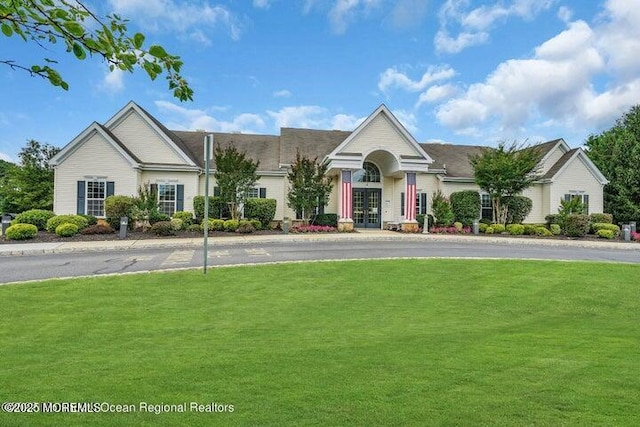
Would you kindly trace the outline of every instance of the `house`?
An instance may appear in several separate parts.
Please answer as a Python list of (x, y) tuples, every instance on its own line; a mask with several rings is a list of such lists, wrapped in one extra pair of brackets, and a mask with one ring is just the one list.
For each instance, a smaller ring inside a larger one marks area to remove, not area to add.
[[(385, 105), (381, 105), (352, 132), (282, 128), (279, 135), (259, 135), (236, 133), (213, 133), (215, 144), (232, 144), (255, 160), (259, 160), (259, 181), (253, 197), (274, 198), (277, 202), (276, 220), (296, 215), (287, 205), (287, 172), (298, 151), (304, 156), (321, 159), (328, 165), (328, 174), (333, 177), (333, 190), (324, 212), (338, 214), (341, 228), (380, 228), (389, 223), (400, 223), (404, 229), (416, 229), (416, 214), (428, 213), (432, 194), (440, 189), (445, 195), (462, 190), (477, 190), (468, 156), (481, 151), (484, 147), (449, 144), (418, 143)], [(204, 141), (207, 131), (171, 131), (136, 103), (130, 102), (104, 124), (92, 123), (60, 151), (52, 160), (55, 171), (54, 210), (57, 214), (83, 213), (104, 217), (104, 199), (111, 194), (136, 195), (140, 184), (149, 183), (157, 185), (160, 210), (168, 214), (182, 210), (193, 211), (193, 197), (204, 194)], [(533, 208), (526, 222), (543, 222), (547, 214), (556, 213), (561, 199), (579, 197), (588, 207), (590, 213), (603, 212), (603, 186), (608, 182), (581, 148), (571, 149), (562, 138), (536, 146), (545, 153), (541, 163), (543, 177), (523, 194), (533, 200)], [(482, 194), (483, 213), (489, 212), (491, 199)], [(210, 187), (215, 188), (215, 180), (211, 177)]]

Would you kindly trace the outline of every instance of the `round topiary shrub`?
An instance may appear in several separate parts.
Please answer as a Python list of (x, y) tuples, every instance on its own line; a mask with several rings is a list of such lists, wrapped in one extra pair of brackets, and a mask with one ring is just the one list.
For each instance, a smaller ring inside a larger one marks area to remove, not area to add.
[(552, 234), (557, 236), (561, 234), (561, 228), (559, 224), (552, 223), (554, 224), (550, 224), (549, 228)]
[(38, 209), (32, 209), (18, 214), (11, 224), (31, 224), (36, 226), (38, 231), (39, 230), (45, 231), (47, 222), (50, 218), (55, 217), (55, 213), (51, 211)]
[(106, 234), (110, 234), (114, 232), (113, 228), (107, 224), (94, 224), (96, 225), (91, 225), (81, 230), (80, 231), (81, 234), (85, 235)]
[(463, 224), (460, 222), (454, 222), (454, 224), (453, 225), (457, 232), (461, 232), (463, 228)]
[(537, 227), (536, 228), (536, 235), (544, 237), (554, 236), (550, 230), (543, 226), (539, 226)]
[(174, 219), (178, 219), (182, 220), (185, 227), (187, 227), (193, 223), (193, 214), (190, 212), (182, 211), (178, 211), (173, 214), (172, 218)]
[(198, 232), (202, 231), (201, 225), (197, 224), (191, 224), (187, 226), (186, 230), (190, 232)]
[[(224, 225), (225, 221), (220, 219), (217, 219), (209, 218), (208, 223), (208, 230), (211, 231), (224, 231)], [(204, 219), (200, 225), (200, 230), (203, 231), (204, 229)]]
[(579, 214), (569, 214), (566, 219), (564, 229), (565, 234), (570, 237), (584, 237), (588, 232), (590, 228), (590, 219), (589, 215)]
[(63, 237), (70, 237), (78, 233), (79, 229), (79, 228), (76, 224), (70, 223), (64, 223), (59, 225), (55, 228), (55, 232), (58, 236)]
[(490, 226), (488, 224), (481, 222), (479, 224), (479, 228), (478, 228), (480, 233), (486, 233), (486, 229)]
[(613, 230), (605, 229), (601, 229), (596, 232), (597, 237), (608, 239), (612, 239), (615, 237), (615, 233)]
[(484, 233), (487, 234), (494, 234), (495, 232), (494, 227), (492, 226), (487, 226), (485, 229)]
[(38, 228), (32, 224), (21, 223), (19, 224), (12, 225), (6, 229), (5, 237), (9, 240), (25, 240), (30, 239), (36, 236), (38, 232)]
[(78, 215), (59, 215), (51, 218), (47, 221), (46, 227), (46, 231), (50, 233), (54, 233), (59, 225), (69, 223), (76, 225), (79, 230), (80, 230), (88, 226), (88, 220), (82, 216)]
[(506, 228), (503, 224), (493, 224), (492, 227), (494, 231), (495, 234), (500, 234), (504, 232), (505, 232)]
[(525, 226), (521, 224), (509, 224), (506, 228), (507, 232), (511, 235), (522, 235), (524, 234)]
[(594, 223), (590, 225), (592, 230), (594, 234), (596, 234), (601, 230), (607, 230), (611, 231), (615, 234), (613, 235), (618, 235), (620, 232), (620, 228), (618, 225), (610, 223)]
[(170, 221), (161, 221), (154, 223), (151, 227), (150, 231), (155, 234), (159, 236), (168, 236), (175, 235), (174, 230)]
[(252, 223), (248, 220), (240, 220), (238, 226), (236, 229), (236, 232), (246, 234), (251, 233), (255, 231), (255, 228)]
[(239, 225), (239, 221), (237, 220), (230, 219), (225, 221), (224, 222), (224, 231), (231, 232), (235, 232), (237, 229)]
[(184, 223), (182, 219), (178, 218), (172, 218), (170, 221), (171, 224), (174, 231), (179, 231), (184, 229)]
[(262, 228), (262, 224), (260, 220), (254, 219), (249, 219), (250, 223), (253, 225), (254, 229), (254, 230), (258, 230)]

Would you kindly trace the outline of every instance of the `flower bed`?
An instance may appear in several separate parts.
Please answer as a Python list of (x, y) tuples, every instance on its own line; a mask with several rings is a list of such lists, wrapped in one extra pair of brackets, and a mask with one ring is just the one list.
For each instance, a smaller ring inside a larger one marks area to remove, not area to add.
[(318, 233), (337, 232), (337, 229), (335, 227), (318, 225), (308, 225), (303, 224), (299, 225), (295, 225), (290, 229), (290, 233)]
[(430, 229), (430, 233), (437, 234), (467, 234), (471, 233), (471, 231), (470, 227), (457, 228), (453, 226), (449, 226), (451, 227), (433, 227)]

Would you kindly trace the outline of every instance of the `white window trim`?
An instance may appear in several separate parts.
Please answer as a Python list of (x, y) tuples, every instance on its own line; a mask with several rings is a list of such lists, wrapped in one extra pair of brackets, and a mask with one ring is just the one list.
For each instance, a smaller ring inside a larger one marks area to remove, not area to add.
[[(160, 196), (161, 192), (160, 190), (160, 186), (171, 186), (174, 188), (173, 195), (174, 193), (173, 206), (173, 213), (177, 212), (178, 190), (177, 185), (178, 187), (177, 181), (172, 180), (168, 181), (157, 182), (158, 189), (157, 194), (157, 200), (159, 207), (161, 203), (169, 203), (171, 200), (160, 200)], [(159, 212), (164, 213), (161, 208)]]
[[(105, 213), (104, 202), (107, 196), (107, 183), (106, 179), (98, 178), (94, 178), (90, 179), (85, 179), (85, 204), (84, 211), (87, 215), (91, 215), (100, 218), (105, 218)], [(101, 199), (93, 198), (89, 199), (89, 183), (104, 183), (104, 197)], [(93, 201), (98, 200), (102, 200), (103, 204), (102, 215), (95, 215), (89, 212), (89, 200)]]

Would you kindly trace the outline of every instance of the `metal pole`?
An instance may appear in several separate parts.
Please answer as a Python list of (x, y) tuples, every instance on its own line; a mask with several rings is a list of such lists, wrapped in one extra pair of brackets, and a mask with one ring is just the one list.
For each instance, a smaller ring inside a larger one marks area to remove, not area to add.
[(213, 133), (205, 136), (204, 140), (205, 168), (205, 188), (204, 219), (204, 251), (203, 269), (204, 274), (207, 274), (208, 253), (208, 242), (209, 198), (209, 175), (211, 151), (213, 143)]

